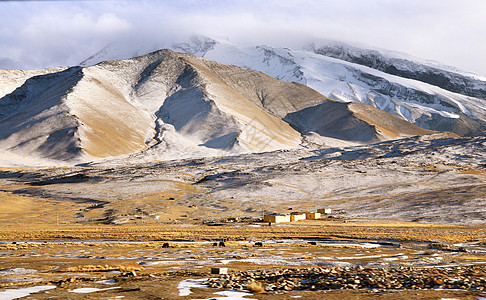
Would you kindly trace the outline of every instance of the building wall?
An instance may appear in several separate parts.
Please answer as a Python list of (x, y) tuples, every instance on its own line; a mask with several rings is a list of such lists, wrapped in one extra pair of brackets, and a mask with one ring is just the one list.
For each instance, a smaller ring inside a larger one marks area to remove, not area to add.
[(321, 218), (321, 214), (319, 213), (306, 213), (306, 219), (317, 219)]
[(323, 214), (331, 214), (332, 212), (332, 210), (328, 208), (326, 209), (318, 209), (318, 211), (316, 212)]
[(306, 218), (306, 214), (295, 214), (290, 216), (290, 220), (293, 221), (305, 220)]
[(266, 222), (279, 223), (286, 222), (290, 222), (290, 215), (273, 215), (269, 216), (264, 216), (264, 221)]

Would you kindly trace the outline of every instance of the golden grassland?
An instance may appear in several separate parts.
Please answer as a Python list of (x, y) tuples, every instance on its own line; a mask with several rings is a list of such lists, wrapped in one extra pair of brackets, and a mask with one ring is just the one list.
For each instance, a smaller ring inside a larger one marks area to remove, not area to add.
[[(180, 281), (189, 278), (209, 278), (211, 265), (206, 265), (207, 260), (215, 264), (218, 260), (230, 260), (224, 266), (229, 267), (230, 272), (260, 269), (283, 268), (270, 260), (266, 263), (254, 264), (251, 259), (269, 259), (278, 252), (279, 257), (292, 261), (317, 261), (327, 257), (333, 257), (343, 262), (358, 263), (374, 263), (377, 259), (396, 258), (410, 262), (434, 259), (437, 252), (443, 257), (442, 263), (460, 262), (481, 264), (486, 258), (481, 254), (460, 253), (456, 254), (428, 248), (423, 242), (420, 249), (429, 249), (420, 254), (415, 245), (401, 248), (361, 248), (353, 244), (347, 245), (308, 244), (305, 240), (297, 244), (288, 245), (265, 243), (263, 247), (258, 247), (252, 242), (256, 239), (314, 238), (351, 239), (389, 239), (395, 241), (424, 241), (438, 243), (451, 243), (469, 241), (486, 241), (484, 226), (473, 227), (416, 223), (412, 222), (354, 221), (308, 220), (304, 221), (273, 226), (239, 223), (211, 226), (201, 224), (101, 225), (57, 225), (36, 224), (0, 225), (0, 252), (3, 256), (0, 262), (0, 270), (7, 270), (20, 267), (38, 271), (34, 274), (5, 276), (9, 281), (0, 282), (0, 290), (36, 285), (57, 285), (55, 290), (34, 295), (38, 300), (54, 296), (66, 299), (84, 299), (85, 295), (75, 295), (69, 291), (78, 288), (93, 287), (103, 289), (108, 286), (96, 282), (100, 280), (110, 280), (119, 288), (88, 295), (87, 300), (123, 296), (133, 299), (150, 299), (154, 295), (167, 295), (167, 299), (178, 299)], [(267, 293), (259, 283), (246, 286), (254, 299), (281, 299), (291, 295), (300, 296), (304, 299), (363, 299), (367, 298), (394, 299), (417, 299), (464, 298), (481, 295), (479, 291), (408, 291), (367, 294), (371, 291), (292, 291), (285, 295)], [(192, 288), (191, 298), (209, 299), (218, 290)], [(225, 248), (213, 247), (213, 240), (227, 239)], [(165, 261), (171, 264), (139, 265), (140, 261)], [(171, 244), (168, 250), (162, 246), (167, 240)], [(198, 260), (200, 264), (198, 269), (190, 263)], [(285, 268), (302, 268), (299, 266), (285, 266)]]
[(293, 223), (269, 226), (263, 222), (258, 226), (241, 223), (237, 223), (218, 226), (211, 226), (200, 224), (149, 224), (127, 225), (90, 225), (20, 224), (0, 225), (0, 240), (9, 241), (42, 240), (97, 240), (130, 241), (159, 241), (170, 240), (174, 241), (223, 240), (265, 239), (302, 238), (362, 239), (377, 239), (399, 241), (414, 241), (447, 243), (470, 242), (478, 241), (482, 242), (486, 240), (486, 233), (484, 226), (468, 226), (429, 224), (410, 222), (385, 222), (381, 221), (353, 222), (318, 220), (307, 220)]
[(458, 170), (459, 173), (464, 174), (469, 174), (478, 175), (478, 174), (482, 175), (486, 175), (484, 170), (480, 169), (472, 168), (466, 168)]

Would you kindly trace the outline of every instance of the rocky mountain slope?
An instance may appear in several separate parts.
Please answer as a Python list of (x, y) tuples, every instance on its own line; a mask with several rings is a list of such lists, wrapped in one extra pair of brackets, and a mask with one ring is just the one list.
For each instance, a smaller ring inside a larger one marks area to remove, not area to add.
[(34, 72), (32, 77), (18, 71), (2, 70), (2, 80), (13, 78), (0, 101), (0, 150), (20, 159), (26, 157), (76, 163), (124, 155), (136, 155), (145, 159), (172, 159), (246, 153), (296, 148), (312, 135), (312, 142), (322, 145), (337, 140), (353, 143), (368, 143), (431, 133), (386, 112), (362, 103), (343, 103), (329, 98), (302, 84), (282, 81), (256, 71), (167, 50), (162, 50), (131, 59), (108, 61), (89, 67), (75, 67)]
[[(180, 41), (162, 42), (155, 47), (172, 49), (193, 54), (224, 63), (254, 69), (281, 80), (300, 83), (309, 86), (327, 97), (344, 102), (358, 102), (365, 103), (395, 115), (422, 128), (443, 131), (451, 131), (461, 135), (486, 135), (486, 79), (435, 63), (424, 61), (402, 54), (381, 50), (373, 50), (355, 47), (342, 43), (330, 41), (318, 41), (293, 49), (273, 47), (261, 45), (250, 47), (239, 46), (226, 40), (217, 40), (202, 36), (193, 36)], [(135, 54), (155, 50), (155, 48), (141, 48), (133, 49), (118, 47), (114, 44), (104, 49), (83, 62), (82, 65), (90, 65), (109, 58), (128, 58)]]

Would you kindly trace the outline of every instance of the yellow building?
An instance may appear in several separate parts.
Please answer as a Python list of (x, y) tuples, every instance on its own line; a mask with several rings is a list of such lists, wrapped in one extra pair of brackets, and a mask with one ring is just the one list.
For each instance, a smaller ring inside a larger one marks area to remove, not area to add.
[(310, 212), (308, 213), (306, 213), (306, 219), (320, 219), (321, 217), (321, 213), (315, 212), (317, 213)]
[(264, 221), (267, 222), (275, 223), (290, 222), (291, 220), (291, 219), (290, 215), (267, 215), (269, 216), (264, 216)]
[(332, 212), (333, 211), (329, 208), (325, 208), (321, 209), (318, 209), (317, 212), (323, 214), (331, 214)]
[(295, 221), (304, 220), (306, 219), (306, 214), (304, 213), (295, 213), (290, 215), (290, 220), (291, 222)]

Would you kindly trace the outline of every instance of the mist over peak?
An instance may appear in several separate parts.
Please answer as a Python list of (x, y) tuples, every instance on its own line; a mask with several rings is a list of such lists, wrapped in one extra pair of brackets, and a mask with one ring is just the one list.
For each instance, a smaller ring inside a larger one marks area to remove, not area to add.
[(0, 54), (0, 68), (29, 69), (39, 69), (47, 67), (73, 65), (113, 42), (126, 41), (125, 46), (139, 45), (144, 48), (185, 35), (196, 33), (212, 37), (227, 37), (238, 45), (265, 45), (294, 48), (302, 43), (320, 39), (341, 40), (409, 53), (415, 56), (430, 59), (482, 74), (486, 74), (486, 63), (481, 59), (486, 47), (485, 42), (478, 38), (486, 29), (484, 18), (478, 12), (485, 10), (485, 2), (472, 0), (459, 2), (452, 0), (442, 1), (434, 0), (425, 2), (417, 0), (402, 2), (380, 0), (369, 3), (354, 0), (332, 1), (208, 1), (201, 3), (185, 0), (181, 1), (68, 1), (1, 1), (0, 6)]

